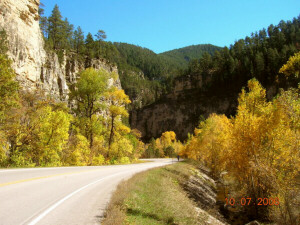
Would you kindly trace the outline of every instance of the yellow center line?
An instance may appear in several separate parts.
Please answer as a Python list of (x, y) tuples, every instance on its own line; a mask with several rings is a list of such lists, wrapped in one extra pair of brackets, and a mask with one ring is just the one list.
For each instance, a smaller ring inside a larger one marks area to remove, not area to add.
[(77, 174), (85, 172), (89, 172), (98, 170), (100, 169), (96, 169), (92, 170), (85, 170), (76, 172), (72, 172), (57, 174), (45, 176), (39, 177), (30, 178), (21, 180), (13, 181), (5, 183), (1, 183), (0, 186), (1, 187), (10, 185), (15, 184), (31, 181), (42, 179), (50, 178), (60, 176), (73, 174)]

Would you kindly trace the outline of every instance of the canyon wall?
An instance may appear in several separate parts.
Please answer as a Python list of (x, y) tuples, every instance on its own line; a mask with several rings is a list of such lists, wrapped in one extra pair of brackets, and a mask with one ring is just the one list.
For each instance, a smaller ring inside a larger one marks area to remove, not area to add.
[[(238, 103), (238, 96), (242, 88), (247, 86), (247, 78), (243, 81), (226, 82), (224, 81), (213, 81), (213, 77), (210, 75), (203, 77), (199, 75), (188, 75), (186, 76), (179, 77), (174, 80), (173, 91), (152, 104), (131, 112), (130, 119), (131, 127), (140, 130), (144, 141), (148, 141), (153, 137), (155, 138), (160, 137), (163, 132), (168, 131), (174, 131), (176, 134), (178, 139), (183, 141), (188, 137), (188, 133), (193, 134), (194, 130), (199, 124), (200, 121), (207, 118), (211, 113), (224, 114), (229, 117), (235, 115)], [(279, 88), (286, 88), (293, 85), (285, 83), (285, 79), (283, 78), (279, 83), (273, 82), (263, 85), (266, 89), (267, 99), (270, 100), (279, 92)]]
[(224, 113), (227, 115), (233, 115), (237, 104), (237, 94), (228, 92), (225, 95), (223, 91), (209, 91), (204, 89), (204, 84), (211, 82), (211, 77), (207, 77), (204, 79), (200, 76), (186, 76), (175, 79), (175, 86), (173, 91), (156, 102), (140, 109), (132, 111), (130, 117), (130, 121), (132, 128), (136, 128), (142, 132), (143, 141), (149, 141), (150, 138), (155, 137), (155, 138), (160, 137), (163, 132), (173, 130), (176, 134), (178, 139), (184, 141), (187, 137), (188, 133), (192, 134), (195, 128), (203, 118), (207, 118), (212, 113)]

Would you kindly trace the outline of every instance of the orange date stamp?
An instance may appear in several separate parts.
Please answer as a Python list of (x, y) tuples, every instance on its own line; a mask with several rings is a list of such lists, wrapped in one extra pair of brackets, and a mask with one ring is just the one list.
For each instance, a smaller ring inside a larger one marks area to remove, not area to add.
[(246, 206), (253, 205), (264, 206), (273, 205), (278, 206), (280, 203), (278, 198), (261, 198), (253, 199), (249, 197), (244, 197), (238, 200), (237, 200), (234, 198), (225, 198), (225, 201), (226, 205), (230, 205), (233, 206), (237, 205)]

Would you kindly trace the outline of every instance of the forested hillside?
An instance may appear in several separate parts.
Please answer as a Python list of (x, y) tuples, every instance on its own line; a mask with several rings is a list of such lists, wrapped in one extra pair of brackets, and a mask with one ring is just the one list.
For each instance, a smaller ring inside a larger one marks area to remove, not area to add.
[(141, 131), (145, 140), (149, 140), (153, 137), (157, 138), (164, 132), (170, 130), (175, 131), (179, 139), (184, 140), (187, 136), (189, 131), (191, 133), (197, 125), (200, 119), (208, 117), (212, 113), (225, 113), (227, 116), (234, 115), (236, 111), (238, 95), (241, 89), (247, 85), (248, 80), (255, 77), (266, 89), (267, 98), (270, 99), (278, 94), (280, 88), (296, 87), (299, 79), (295, 77), (286, 77), (279, 73), (279, 69), (286, 63), (290, 56), (299, 51), (300, 35), (300, 16), (290, 21), (282, 21), (277, 25), (271, 25), (267, 28), (254, 33), (249, 37), (236, 41), (233, 45), (224, 48), (217, 52), (212, 56), (205, 52), (202, 57), (191, 61), (187, 69), (179, 76), (174, 79), (174, 85), (172, 91), (160, 98), (160, 100), (148, 106), (132, 112), (131, 121), (131, 125)]
[(127, 94), (130, 96), (133, 101), (133, 108), (138, 108), (151, 103), (158, 99), (161, 95), (166, 94), (170, 89), (173, 78), (178, 75), (178, 66), (170, 60), (166, 60), (161, 57), (152, 51), (151, 50), (134, 45), (123, 43), (114, 43), (113, 45), (116, 47), (119, 53), (120, 57), (114, 59), (117, 64), (120, 71), (120, 77), (122, 86)]
[(211, 45), (201, 45), (191, 46), (161, 54), (157, 54), (147, 48), (143, 48), (138, 46), (125, 43), (115, 43), (104, 41), (107, 37), (104, 31), (100, 29), (94, 36), (90, 33), (85, 35), (81, 27), (74, 28), (67, 18), (63, 18), (58, 6), (56, 5), (53, 10), (51, 15), (48, 17), (43, 16), (44, 9), (41, 6), (39, 12), (41, 16), (40, 23), (41, 29), (44, 35), (46, 47), (49, 51), (55, 51), (58, 55), (61, 61), (64, 54), (76, 53), (77, 57), (83, 61), (94, 58), (103, 58), (118, 66), (122, 87), (129, 96), (133, 103), (129, 108), (139, 108), (152, 103), (171, 90), (173, 79), (181, 74), (181, 70), (186, 69), (189, 61), (194, 58), (199, 58), (205, 51), (212, 55), (215, 51), (221, 48)]
[(292, 55), (300, 49), (300, 17), (294, 19), (291, 21), (282, 21), (277, 25), (271, 25), (267, 28), (251, 34), (251, 36), (237, 41), (227, 49), (227, 47), (217, 52), (213, 56), (206, 54), (198, 60), (194, 60), (190, 63), (189, 68), (185, 71), (185, 75), (198, 76), (206, 77), (211, 76), (213, 80), (208, 86), (211, 86), (218, 83), (222, 86), (226, 85), (230, 85), (238, 87), (245, 86), (247, 81), (255, 76), (263, 85), (268, 86), (273, 83), (278, 83), (279, 79), (278, 72), (281, 67), (289, 58)]
[(205, 52), (210, 54), (211, 56), (214, 55), (215, 51), (219, 51), (223, 48), (219, 47), (209, 44), (201, 44), (197, 45), (193, 45), (182, 48), (176, 49), (158, 54), (160, 55), (167, 60), (171, 60), (175, 62), (176, 62), (177, 66), (178, 66), (182, 69), (186, 68), (188, 66), (189, 62), (193, 60), (193, 59), (197, 59), (201, 57)]

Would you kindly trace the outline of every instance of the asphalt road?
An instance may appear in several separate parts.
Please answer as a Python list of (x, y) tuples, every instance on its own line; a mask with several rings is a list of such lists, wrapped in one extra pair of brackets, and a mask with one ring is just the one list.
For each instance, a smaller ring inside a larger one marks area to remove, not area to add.
[(99, 224), (106, 206), (109, 201), (111, 195), (120, 181), (130, 178), (134, 174), (152, 168), (166, 165), (172, 163), (172, 159), (157, 159), (152, 162), (138, 164), (88, 167), (67, 167), (45, 168), (19, 169), (0, 169), (0, 224), (7, 225), (27, 224), (34, 225), (34, 224), (63, 225), (69, 224), (74, 225)]

